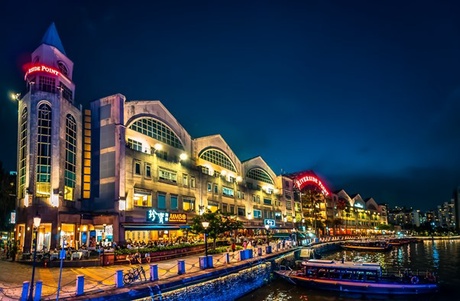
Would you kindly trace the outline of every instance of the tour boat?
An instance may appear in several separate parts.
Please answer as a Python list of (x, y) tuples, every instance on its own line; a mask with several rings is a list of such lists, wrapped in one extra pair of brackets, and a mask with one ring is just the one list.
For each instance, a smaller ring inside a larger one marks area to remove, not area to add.
[(387, 251), (391, 250), (392, 246), (392, 245), (387, 242), (389, 241), (381, 240), (355, 240), (351, 241), (347, 241), (342, 244), (341, 245), (342, 248), (346, 250), (365, 251)]
[(321, 260), (313, 259), (302, 261), (301, 268), (297, 270), (282, 266), (274, 273), (294, 284), (304, 286), (311, 288), (336, 291), (347, 293), (379, 294), (394, 295), (407, 295), (433, 293), (439, 289), (436, 277), (431, 273), (411, 273), (409, 269), (402, 273), (397, 273), (391, 274), (383, 270), (378, 263), (362, 263), (328, 260)]

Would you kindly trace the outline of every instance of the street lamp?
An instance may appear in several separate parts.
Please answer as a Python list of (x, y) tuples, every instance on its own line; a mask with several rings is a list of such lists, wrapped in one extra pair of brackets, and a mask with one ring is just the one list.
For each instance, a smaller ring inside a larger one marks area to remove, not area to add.
[(36, 263), (36, 259), (38, 240), (37, 241), (38, 235), (38, 229), (40, 225), (41, 221), (41, 218), (37, 211), (37, 213), (33, 218), (33, 224), (35, 235), (35, 242), (33, 259), (33, 263), (32, 276), (30, 286), (29, 298), (28, 299), (29, 301), (33, 301), (33, 300), (34, 280)]
[(208, 221), (204, 221), (203, 220), (202, 225), (205, 231), (205, 237), (204, 235), (205, 241), (205, 253), (206, 259), (208, 255), (207, 238), (207, 228), (209, 227), (209, 223)]
[(267, 223), (265, 226), (267, 238), (267, 245), (269, 245), (269, 229), (270, 227)]

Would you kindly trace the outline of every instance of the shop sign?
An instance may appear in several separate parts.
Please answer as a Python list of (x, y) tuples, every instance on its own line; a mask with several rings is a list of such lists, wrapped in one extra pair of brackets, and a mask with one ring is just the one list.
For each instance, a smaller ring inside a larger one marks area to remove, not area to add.
[(271, 227), (275, 227), (276, 225), (276, 223), (274, 219), (264, 219), (264, 225), (269, 225)]
[(146, 219), (148, 222), (152, 222), (158, 224), (172, 224), (170, 223), (179, 224), (186, 224), (187, 222), (187, 214), (183, 213), (156, 212), (158, 211), (152, 209), (147, 211), (146, 215)]

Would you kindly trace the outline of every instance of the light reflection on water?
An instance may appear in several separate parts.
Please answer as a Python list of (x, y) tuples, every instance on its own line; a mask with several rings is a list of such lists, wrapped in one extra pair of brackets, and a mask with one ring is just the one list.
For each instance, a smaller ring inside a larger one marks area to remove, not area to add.
[[(440, 240), (434, 241), (428, 240), (421, 243), (413, 243), (406, 245), (395, 247), (390, 252), (362, 252), (340, 251), (328, 254), (323, 254), (323, 259), (331, 259), (340, 260), (344, 255), (347, 260), (374, 262), (379, 262), (386, 269), (390, 269), (395, 270), (409, 268), (415, 271), (434, 271), (438, 274), (440, 281), (440, 292), (434, 295), (391, 297), (390, 300), (406, 300), (415, 301), (424, 300), (443, 301), (452, 300), (453, 296), (457, 295), (460, 287), (460, 240)], [(346, 301), (359, 299), (364, 300), (388, 300), (387, 296), (341, 295), (336, 292), (309, 290), (305, 288), (299, 287), (285, 281), (277, 279), (265, 286), (243, 297), (238, 299), (238, 301), (282, 301), (286, 300), (319, 301)]]

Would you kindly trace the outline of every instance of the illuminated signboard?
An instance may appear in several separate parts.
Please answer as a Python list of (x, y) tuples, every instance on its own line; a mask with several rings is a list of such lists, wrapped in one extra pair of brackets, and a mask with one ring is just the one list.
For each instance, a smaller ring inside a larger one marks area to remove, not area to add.
[(35, 66), (26, 67), (25, 79), (29, 74), (37, 72), (44, 72), (57, 76), (61, 75), (59, 74), (61, 73), (57, 70), (51, 67), (44, 65), (33, 65)]
[(329, 193), (325, 186), (321, 181), (320, 179), (315, 176), (311, 174), (307, 174), (299, 177), (300, 178), (295, 179), (295, 184), (298, 188), (300, 191), (305, 186), (309, 184), (313, 184), (319, 188), (320, 188), (322, 192), (325, 196), (329, 196)]
[(364, 208), (363, 204), (359, 203), (355, 202), (357, 203), (354, 203), (354, 207), (360, 208)]
[(152, 209), (146, 212), (146, 219), (148, 222), (152, 222), (158, 224), (172, 224), (170, 223), (179, 224), (185, 224), (187, 221), (187, 215), (183, 213), (156, 212), (158, 211)]
[(274, 219), (264, 219), (264, 225), (269, 225), (271, 227), (275, 227), (276, 225), (276, 223)]

